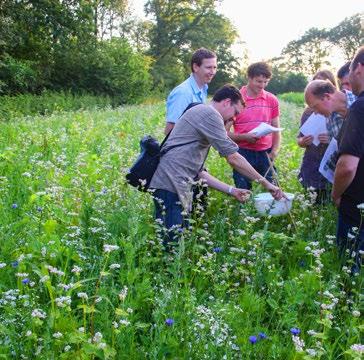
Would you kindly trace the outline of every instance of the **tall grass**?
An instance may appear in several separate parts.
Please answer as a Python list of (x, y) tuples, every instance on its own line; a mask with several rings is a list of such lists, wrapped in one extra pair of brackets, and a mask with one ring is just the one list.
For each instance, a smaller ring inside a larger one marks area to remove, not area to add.
[(80, 94), (74, 95), (69, 92), (57, 92), (45, 91), (40, 95), (24, 94), (16, 96), (0, 96), (0, 121), (10, 121), (17, 118), (26, 116), (47, 115), (67, 111), (73, 111), (83, 109), (92, 109), (103, 108), (115, 105), (115, 101), (111, 98), (107, 96), (95, 96), (88, 94)]
[[(349, 276), (350, 254), (346, 263), (339, 260), (334, 241), (336, 212), (333, 206), (313, 206), (310, 194), (303, 193), (296, 176), (302, 152), (294, 143), (302, 107), (282, 102), (283, 142), (277, 165), (283, 189), (296, 194), (291, 216), (267, 217), (257, 215), (252, 201), (240, 206), (230, 197), (210, 191), (208, 211), (193, 218), (193, 229), (185, 233), (174, 253), (163, 253), (157, 224), (153, 221), (152, 197), (126, 185), (123, 177), (136, 156), (140, 137), (149, 133), (163, 138), (164, 106), (160, 104), (101, 110), (83, 110), (3, 123), (0, 135), (0, 226), (2, 237), (0, 244), (0, 357), (23, 359), (355, 359), (362, 355), (363, 329), (361, 317), (363, 275), (354, 278)], [(215, 151), (211, 151), (207, 165), (212, 174), (232, 184), (231, 170)]]

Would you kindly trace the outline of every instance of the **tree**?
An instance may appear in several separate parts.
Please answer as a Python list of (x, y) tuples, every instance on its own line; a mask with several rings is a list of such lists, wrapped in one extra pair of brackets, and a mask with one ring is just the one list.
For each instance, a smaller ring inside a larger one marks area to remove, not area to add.
[(291, 41), (282, 51), (282, 55), (285, 59), (287, 68), (288, 68), (295, 72), (301, 72), (307, 75), (315, 73), (324, 65), (331, 65), (327, 58), (330, 52), (332, 46), (328, 41), (328, 31), (324, 29), (311, 28), (298, 40)]
[(356, 14), (349, 18), (346, 18), (335, 27), (331, 29), (328, 33), (328, 39), (332, 44), (340, 49), (347, 60), (351, 60), (359, 47), (364, 44), (364, 27), (361, 26), (361, 18), (360, 14)]

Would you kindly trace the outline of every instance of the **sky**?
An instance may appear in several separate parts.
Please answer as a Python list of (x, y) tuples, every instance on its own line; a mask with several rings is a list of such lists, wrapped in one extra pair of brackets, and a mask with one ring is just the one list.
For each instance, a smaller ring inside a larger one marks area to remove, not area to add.
[[(269, 59), (280, 55), (281, 51), (290, 41), (299, 39), (309, 28), (316, 27), (320, 29), (325, 28), (331, 28), (337, 25), (346, 18), (358, 13), (364, 13), (364, 0), (342, 0), (336, 1), (330, 0), (250, 0), (246, 1), (240, 0), (223, 0), (218, 9), (222, 14), (229, 18), (238, 30), (241, 40), (245, 42), (251, 62)], [(133, 6), (139, 15), (143, 15), (143, 5), (145, 1), (141, 0), (132, 0)], [(332, 59), (332, 63), (340, 66), (341, 62), (345, 62), (340, 54), (336, 54), (336, 58)]]

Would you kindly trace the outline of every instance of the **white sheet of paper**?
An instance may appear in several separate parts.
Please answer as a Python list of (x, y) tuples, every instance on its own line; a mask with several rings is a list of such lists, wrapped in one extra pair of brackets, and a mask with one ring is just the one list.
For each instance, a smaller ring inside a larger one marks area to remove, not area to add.
[(327, 133), (326, 119), (323, 115), (312, 113), (303, 125), (301, 126), (300, 131), (302, 134), (306, 136), (311, 135), (314, 137), (313, 142), (314, 146), (318, 146), (320, 142), (318, 139), (318, 135), (320, 134)]
[(277, 128), (265, 123), (261, 123), (255, 128), (248, 132), (251, 133), (252, 133), (259, 137), (265, 136), (273, 132), (283, 131), (283, 128)]
[(327, 162), (331, 157), (334, 152), (339, 150), (338, 149), (337, 142), (335, 138), (332, 138), (325, 152), (320, 164), (319, 171), (330, 183), (333, 183), (334, 179), (334, 171), (333, 171), (329, 168), (325, 167), (325, 166)]

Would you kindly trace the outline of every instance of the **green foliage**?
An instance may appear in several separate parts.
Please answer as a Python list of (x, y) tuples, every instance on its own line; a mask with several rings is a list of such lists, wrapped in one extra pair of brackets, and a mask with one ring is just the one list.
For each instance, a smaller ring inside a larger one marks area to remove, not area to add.
[(118, 99), (114, 99), (106, 96), (95, 96), (88, 94), (81, 94), (75, 95), (69, 92), (55, 92), (45, 91), (39, 95), (25, 94), (14, 96), (4, 96), (0, 97), (0, 121), (10, 121), (20, 117), (40, 115), (48, 115), (65, 111), (73, 111), (83, 109), (90, 109), (103, 108), (117, 105)]
[(171, 89), (191, 72), (190, 65), (191, 54), (198, 48), (204, 47), (216, 52), (218, 59), (218, 73), (211, 85), (210, 91), (212, 92), (225, 83), (231, 82), (234, 72), (238, 67), (238, 59), (232, 53), (231, 48), (237, 39), (237, 32), (230, 21), (215, 10), (217, 0), (201, 0), (192, 2), (176, 0), (169, 1), (163, 0), (151, 0), (146, 2), (146, 13), (155, 21), (149, 32), (150, 44), (149, 53), (155, 61), (152, 70), (154, 87)]
[(354, 55), (358, 48), (364, 44), (364, 28), (361, 22), (361, 18), (364, 14), (356, 14), (349, 18), (346, 18), (336, 26), (331, 29), (328, 34), (328, 39), (334, 46), (338, 47), (345, 56), (348, 61), (352, 59)]
[(272, 77), (266, 89), (271, 92), (275, 94), (280, 94), (290, 92), (302, 92), (305, 88), (307, 84), (307, 78), (301, 73), (285, 72), (281, 71), (277, 68), (273, 68), (273, 72)]
[(291, 103), (295, 104), (299, 106), (304, 106), (305, 102), (304, 95), (302, 92), (296, 93), (298, 92), (289, 92), (287, 93), (279, 94), (279, 99), (280, 99), (289, 103)]
[(40, 73), (36, 62), (29, 60), (19, 60), (14, 58), (9, 55), (5, 55), (1, 61), (0, 59), (0, 95), (5, 94), (15, 94), (29, 92), (35, 92), (42, 86), (43, 80)]

